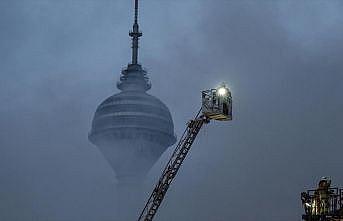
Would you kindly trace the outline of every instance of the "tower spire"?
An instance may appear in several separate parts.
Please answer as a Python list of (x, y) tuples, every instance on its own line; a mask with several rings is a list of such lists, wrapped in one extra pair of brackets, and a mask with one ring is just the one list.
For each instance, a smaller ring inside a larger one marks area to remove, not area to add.
[(147, 73), (138, 62), (138, 49), (139, 39), (143, 34), (139, 31), (138, 18), (138, 0), (134, 0), (134, 18), (133, 29), (129, 33), (129, 35), (132, 39), (132, 61), (128, 64), (126, 68), (122, 70), (120, 80), (117, 84), (118, 89), (125, 91), (131, 90), (140, 91), (146, 91), (151, 88), (151, 84), (147, 75)]
[(143, 34), (139, 31), (138, 18), (138, 0), (135, 0), (134, 20), (133, 29), (132, 31), (130, 31), (129, 35), (132, 39), (132, 64), (137, 64), (138, 62), (138, 45), (139, 37), (143, 36), (141, 35)]

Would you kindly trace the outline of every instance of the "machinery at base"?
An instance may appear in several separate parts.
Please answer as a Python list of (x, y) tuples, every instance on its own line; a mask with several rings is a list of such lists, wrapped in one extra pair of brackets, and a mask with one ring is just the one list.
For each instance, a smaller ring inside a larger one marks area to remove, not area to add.
[(152, 221), (165, 196), (170, 185), (180, 168), (196, 137), (203, 125), (210, 122), (210, 120), (216, 120), (225, 121), (232, 120), (232, 99), (230, 90), (224, 85), (223, 85), (216, 89), (207, 90), (202, 92), (202, 107), (194, 119), (188, 122), (187, 127), (182, 136), (166, 166), (164, 169), (160, 178), (152, 192), (147, 202), (138, 219), (138, 221)]
[(305, 214), (301, 217), (305, 221), (343, 221), (343, 188), (331, 187), (331, 180), (325, 177), (323, 177), (319, 182), (317, 189), (311, 189), (301, 193), (301, 199), (305, 212)]

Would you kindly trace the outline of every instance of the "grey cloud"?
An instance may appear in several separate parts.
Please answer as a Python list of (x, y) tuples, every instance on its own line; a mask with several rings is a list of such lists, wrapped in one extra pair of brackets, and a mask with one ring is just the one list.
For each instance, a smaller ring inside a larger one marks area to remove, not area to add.
[[(195, 114), (200, 104), (200, 91), (225, 80), (232, 89), (234, 100), (234, 120), (229, 123), (212, 122), (203, 129), (158, 214), (156, 220), (298, 220), (302, 212), (298, 194), (306, 188), (313, 187), (321, 176), (331, 176), (334, 183), (342, 184), (342, 120), (343, 101), (340, 94), (343, 87), (342, 40), (342, 5), (340, 1), (231, 1), (142, 1), (141, 26), (143, 32), (139, 60), (148, 68), (152, 84), (151, 92), (165, 102), (172, 112), (176, 129), (179, 136), (187, 120)], [(0, 86), (0, 185), (0, 220), (115, 220), (116, 193), (114, 174), (97, 149), (86, 140), (92, 116), (100, 100), (117, 91), (115, 84), (121, 70), (130, 60), (130, 43), (127, 35), (132, 21), (130, 1), (39, 1), (1, 1), (0, 18), (1, 77)], [(149, 192), (171, 149), (158, 161), (145, 182), (145, 190)]]

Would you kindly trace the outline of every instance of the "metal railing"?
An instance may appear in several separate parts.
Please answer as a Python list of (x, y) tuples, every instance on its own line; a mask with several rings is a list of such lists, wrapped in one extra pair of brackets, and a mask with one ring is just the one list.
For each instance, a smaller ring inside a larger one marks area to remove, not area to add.
[(303, 203), (305, 211), (305, 215), (303, 215), (303, 220), (335, 220), (335, 219), (339, 220), (343, 219), (343, 188), (339, 188), (335, 187), (336, 188), (329, 188), (325, 190), (321, 189), (312, 189), (307, 191), (306, 194), (307, 194)]

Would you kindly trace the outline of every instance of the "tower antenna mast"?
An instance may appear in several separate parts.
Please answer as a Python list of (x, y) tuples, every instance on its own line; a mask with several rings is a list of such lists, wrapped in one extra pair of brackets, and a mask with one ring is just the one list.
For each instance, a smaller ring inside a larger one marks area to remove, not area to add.
[(138, 47), (139, 37), (143, 36), (141, 35), (143, 34), (139, 31), (138, 18), (138, 0), (135, 0), (134, 18), (133, 30), (131, 31), (130, 31), (129, 35), (132, 39), (132, 64), (138, 64)]

